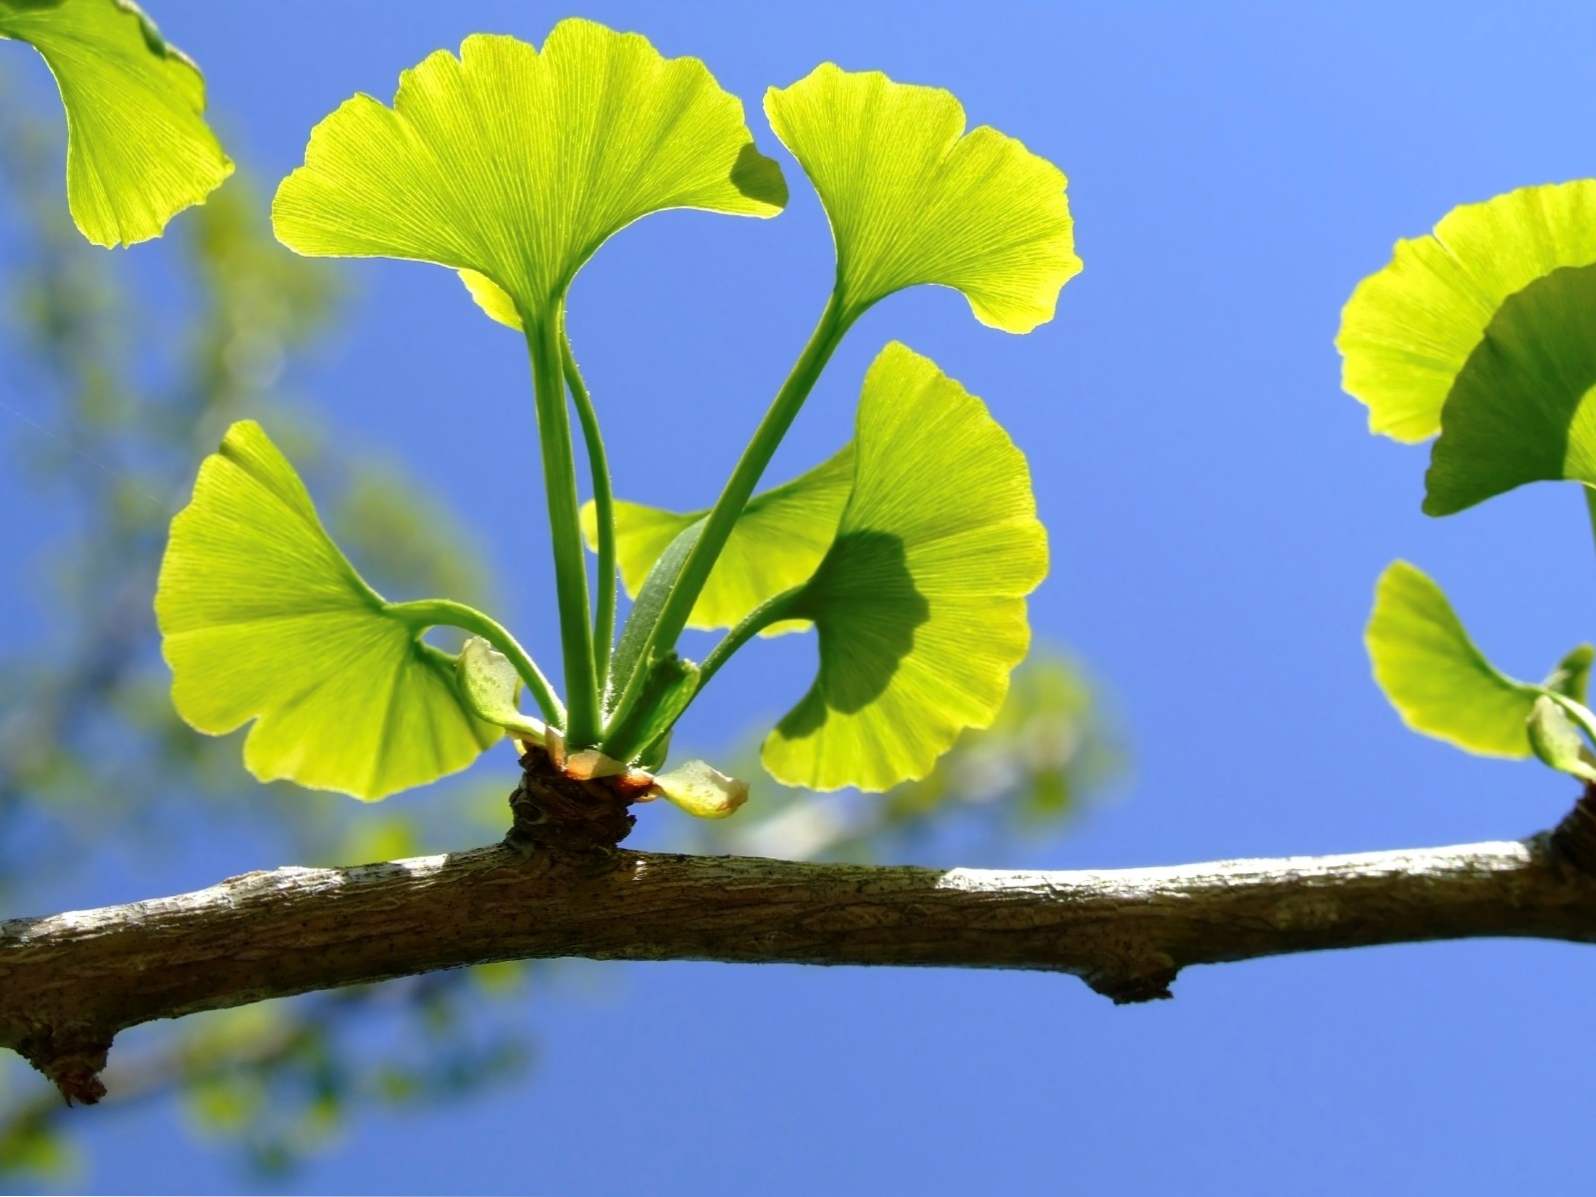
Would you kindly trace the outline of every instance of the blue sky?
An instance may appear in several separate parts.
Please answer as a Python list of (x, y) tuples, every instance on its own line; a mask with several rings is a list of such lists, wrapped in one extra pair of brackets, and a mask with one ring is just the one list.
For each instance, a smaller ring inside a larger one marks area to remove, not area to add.
[[(1596, 170), (1596, 11), (1583, 4), (878, 4), (211, 3), (151, 0), (164, 31), (207, 69), (212, 108), (238, 159), (269, 182), (297, 165), (309, 127), (356, 89), (388, 98), (398, 70), (476, 30), (541, 36), (571, 12), (647, 33), (665, 53), (698, 55), (748, 106), (756, 137), (787, 169), (794, 202), (773, 222), (674, 212), (642, 221), (609, 243), (577, 281), (570, 319), (625, 496), (684, 507), (711, 499), (823, 304), (832, 266), (829, 236), (813, 194), (759, 117), (759, 95), (828, 59), (954, 90), (971, 118), (1017, 136), (1067, 171), (1084, 273), (1065, 288), (1056, 321), (1021, 339), (978, 326), (955, 294), (924, 289), (885, 301), (850, 335), (782, 450), (773, 479), (816, 462), (845, 440), (862, 371), (886, 339), (902, 338), (985, 398), (1030, 457), (1054, 566), (1032, 607), (1038, 637), (1069, 645), (1109, 687), (1136, 755), (1135, 784), (1051, 843), (1013, 846), (1005, 859), (925, 859), (926, 864), (1108, 866), (1515, 837), (1556, 821), (1570, 787), (1536, 767), (1477, 761), (1406, 732), (1371, 684), (1360, 638), (1375, 575), (1394, 556), (1410, 557), (1444, 583), (1483, 646), (1506, 669), (1535, 676), (1587, 635), (1596, 566), (1579, 496), (1569, 487), (1533, 486), (1444, 522), (1419, 515), (1424, 452), (1367, 436), (1362, 408), (1338, 389), (1337, 313), (1355, 282), (1457, 203)], [(1569, 1162), (1545, 1147), (1586, 1136), (1596, 1079), (1567, 1061), (1563, 1037), (1590, 1021), (1596, 957), (1567, 945), (1482, 943), (1407, 947), (1192, 970), (1168, 1003), (1117, 1010), (1068, 977), (673, 965), (598, 967), (528, 999), (523, 1017), (544, 1053), (525, 1083), (440, 1112), (367, 1119), (298, 1182), (311, 1191), (738, 1192), (1048, 1190), (1245, 1193), (1562, 1188)], [(523, 511), (539, 494), (525, 358), (519, 339), (481, 318), (448, 272), (404, 263), (349, 263), (339, 268), (356, 292), (345, 328), (296, 382), (349, 443), (402, 460), (462, 512), (481, 512), (513, 623), (541, 661), (558, 660), (547, 546)], [(169, 1109), (151, 1109), (94, 1130), (100, 1189), (203, 1191), (237, 1184), (229, 1157), (196, 1147)], [(794, 637), (740, 656), (688, 719), (696, 743), (727, 743), (785, 709), (808, 681), (813, 643)], [(235, 843), (154, 882), (173, 889), (275, 861)]]

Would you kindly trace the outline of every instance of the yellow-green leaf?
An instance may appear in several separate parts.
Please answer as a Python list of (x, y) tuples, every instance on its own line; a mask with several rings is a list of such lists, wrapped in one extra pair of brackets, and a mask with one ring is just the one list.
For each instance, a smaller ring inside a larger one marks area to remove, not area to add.
[(338, 790), (369, 801), (464, 768), (502, 732), (472, 716), (455, 684), (453, 658), (420, 640), (420, 628), (398, 615), (363, 581), (326, 534), (301, 479), (257, 423), (236, 422), (200, 470), (191, 503), (174, 518), (154, 602), (165, 657), (173, 672), (173, 703), (187, 723), (206, 734), (222, 735), (255, 720), (244, 747), (244, 763), (259, 780), (289, 779), (309, 787)]
[(464, 40), (459, 56), (440, 50), (402, 74), (392, 109), (363, 94), (351, 98), (313, 129), (304, 161), (280, 186), (273, 207), (274, 228), (284, 244), (307, 255), (392, 257), (438, 263), (465, 272), (474, 294), (511, 302), (498, 318), (540, 311), (561, 297), (575, 273), (604, 240), (642, 215), (669, 208), (696, 208), (749, 216), (772, 216), (785, 204), (786, 190), (778, 166), (755, 150), (739, 100), (720, 88), (702, 62), (691, 58), (665, 59), (639, 34), (621, 34), (588, 20), (567, 19), (554, 26), (541, 51), (511, 36), (475, 35)]
[(1543, 688), (1511, 678), (1497, 671), (1476, 648), (1439, 586), (1417, 567), (1400, 560), (1389, 565), (1379, 579), (1365, 639), (1377, 683), (1410, 728), (1477, 754), (1516, 758), (1531, 755), (1526, 723)]
[(472, 299), (489, 318), (510, 328), (521, 330), (523, 326), (514, 298), (485, 275), (469, 269), (457, 272)]
[(965, 113), (955, 96), (942, 89), (897, 83), (879, 72), (849, 73), (828, 62), (791, 86), (767, 91), (764, 108), (775, 131), (804, 169), (823, 201), (835, 239), (844, 310), (855, 314), (877, 300), (907, 286), (928, 282), (962, 291), (978, 321), (1009, 332), (1024, 333), (1053, 318), (1060, 288), (1079, 271), (1063, 172), (1016, 140), (985, 125), (965, 133)]
[(1024, 657), (1029, 641), (1025, 597), (1046, 575), (1046, 535), (1037, 517), (1025, 458), (981, 402), (921, 355), (894, 341), (883, 350), (867, 373), (857, 414), (855, 479), (832, 545), (794, 607), (818, 628), (820, 666), (813, 687), (765, 740), (762, 760), (771, 774), (784, 783), (828, 790), (850, 785), (876, 791), (925, 775), (964, 728), (989, 726), (1002, 706), (1012, 668)]
[(205, 92), (203, 79), (193, 62), (162, 39), (155, 26), (131, 0), (0, 0), (0, 37), (28, 42), (42, 55), (57, 83), (68, 123), (67, 196), (73, 220), (89, 242), (103, 246), (129, 245), (159, 236), (172, 215), (205, 199), (234, 169), (204, 120)]
[(722, 773), (702, 760), (691, 760), (674, 769), (654, 777), (652, 792), (666, 799), (686, 812), (700, 818), (717, 819), (730, 816), (746, 802), (749, 792), (748, 783)]
[(1596, 660), (1596, 646), (1584, 643), (1567, 652), (1541, 684), (1549, 691), (1583, 705), (1586, 699), (1592, 665)]
[[(854, 477), (853, 448), (849, 444), (828, 460), (796, 478), (753, 497), (744, 508), (687, 622), (694, 628), (731, 628), (767, 599), (805, 581), (813, 573), (832, 541)], [(623, 501), (614, 503), (617, 559), (626, 591), (635, 597), (655, 562), (679, 533), (705, 516), (708, 511), (674, 512)], [(597, 548), (596, 513), (591, 500), (582, 509), (583, 532), (590, 548)], [(788, 620), (773, 624), (761, 633), (770, 636), (805, 628), (806, 621)]]
[(1337, 345), (1343, 357), (1343, 389), (1368, 406), (1370, 430), (1408, 443), (1425, 440), (1439, 431), (1446, 395), (1507, 297), (1560, 267), (1596, 264), (1596, 179), (1524, 188), (1451, 210), (1428, 235), (1397, 242), (1390, 263), (1360, 283), (1343, 310)]

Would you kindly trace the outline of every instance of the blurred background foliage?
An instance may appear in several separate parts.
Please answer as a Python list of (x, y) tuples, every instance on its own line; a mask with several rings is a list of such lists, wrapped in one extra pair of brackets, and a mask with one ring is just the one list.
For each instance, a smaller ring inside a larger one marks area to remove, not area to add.
[[(39, 597), (51, 629), (28, 653), (0, 661), (0, 914), (35, 914), (81, 870), (111, 854), (135, 878), (194, 836), (256, 836), (267, 823), (290, 859), (307, 864), (356, 863), (488, 842), (505, 828), (509, 753), (422, 801), (377, 807), (327, 800), (286, 801), (288, 786), (262, 788), (242, 771), (237, 736), (215, 740), (192, 734), (172, 714), (150, 606), (169, 516), (184, 502), (197, 464), (233, 418), (263, 417), (304, 473), (337, 539), (379, 589), (404, 596), (442, 594), (492, 608), (493, 581), (472, 529), (428, 499), (397, 465), (364, 460), (346, 443), (330, 452), (313, 403), (291, 393), (284, 367), (336, 328), (343, 299), (326, 264), (293, 257), (270, 237), (263, 191), (243, 173), (133, 259), (181, 272), (189, 300), (179, 312), (144, 305), (130, 259), (89, 248), (71, 227), (62, 198), (60, 134), (54, 112), (31, 113), (0, 94), (0, 207), (10, 226), (0, 238), (0, 352), (10, 393), (28, 396), (25, 412), (0, 398), (9, 462), (54, 523)], [(0, 1185), (8, 1177), (69, 1177), (82, 1152), (83, 1123), (146, 1102), (174, 1099), (197, 1134), (220, 1141), (262, 1183), (329, 1145), (364, 1108), (444, 1102), (519, 1073), (536, 1062), (522, 1011), (533, 985), (575, 965), (498, 965), (264, 1004), (144, 1029), (119, 1043), (107, 1078), (112, 1096), (91, 1115), (73, 1114), (15, 1057), (0, 1058)], [(761, 779), (746, 810), (722, 824), (660, 818), (651, 832), (683, 850), (821, 859), (918, 860), (934, 837), (955, 836), (962, 850), (991, 860), (1019, 838), (1056, 834), (1080, 805), (1123, 770), (1123, 755), (1083, 674), (1062, 653), (1039, 651), (1017, 676), (1008, 705), (992, 730), (964, 738), (930, 777), (880, 796), (802, 794)], [(751, 745), (719, 756), (750, 778), (761, 777)]]

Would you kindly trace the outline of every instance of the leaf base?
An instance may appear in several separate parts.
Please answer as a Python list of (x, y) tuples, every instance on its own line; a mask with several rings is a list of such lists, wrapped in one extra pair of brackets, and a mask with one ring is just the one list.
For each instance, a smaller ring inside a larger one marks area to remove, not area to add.
[(629, 808), (647, 793), (647, 786), (640, 787), (621, 775), (579, 780), (564, 773), (541, 746), (532, 747), (519, 759), (523, 772), (521, 782), (508, 798), (514, 821), (504, 841), (528, 855), (540, 850), (579, 852), (612, 849), (627, 837), (636, 821)]

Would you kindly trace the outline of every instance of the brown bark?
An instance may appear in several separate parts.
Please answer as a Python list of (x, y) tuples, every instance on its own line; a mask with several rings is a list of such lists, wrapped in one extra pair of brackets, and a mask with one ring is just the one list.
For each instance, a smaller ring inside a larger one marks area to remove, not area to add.
[(237, 876), (191, 894), (0, 923), (0, 1044), (25, 1056), (72, 1101), (97, 1101), (106, 1092), (99, 1075), (117, 1032), (145, 1021), (490, 961), (577, 956), (592, 959), (695, 959), (753, 964), (878, 964), (1047, 970), (1075, 975), (1118, 1003), (1163, 998), (1182, 967), (1302, 951), (1497, 935), (1596, 942), (1596, 787), (1590, 787), (1556, 831), (1515, 842), (1100, 871), (940, 870), (622, 851), (636, 794), (622, 779), (570, 780), (538, 749), (522, 759), (523, 781), (511, 796), (512, 827), (503, 843), (466, 852), (344, 868), (282, 868)]
[(1527, 840), (1336, 856), (1243, 860), (1150, 869), (1034, 872), (815, 864), (753, 858), (685, 856), (519, 842), (448, 855), (336, 869), (287, 868), (241, 875), (195, 893), (0, 924), (0, 1044), (22, 1052), (72, 1100), (93, 1101), (104, 1092), (98, 1076), (114, 1034), (137, 1023), (275, 997), (496, 960), (571, 956), (605, 959), (1014, 968), (1072, 973), (1119, 1003), (1163, 997), (1180, 968), (1294, 952), (1480, 936), (1532, 937), (1596, 943), (1595, 805), (1590, 794), (1557, 831)]

